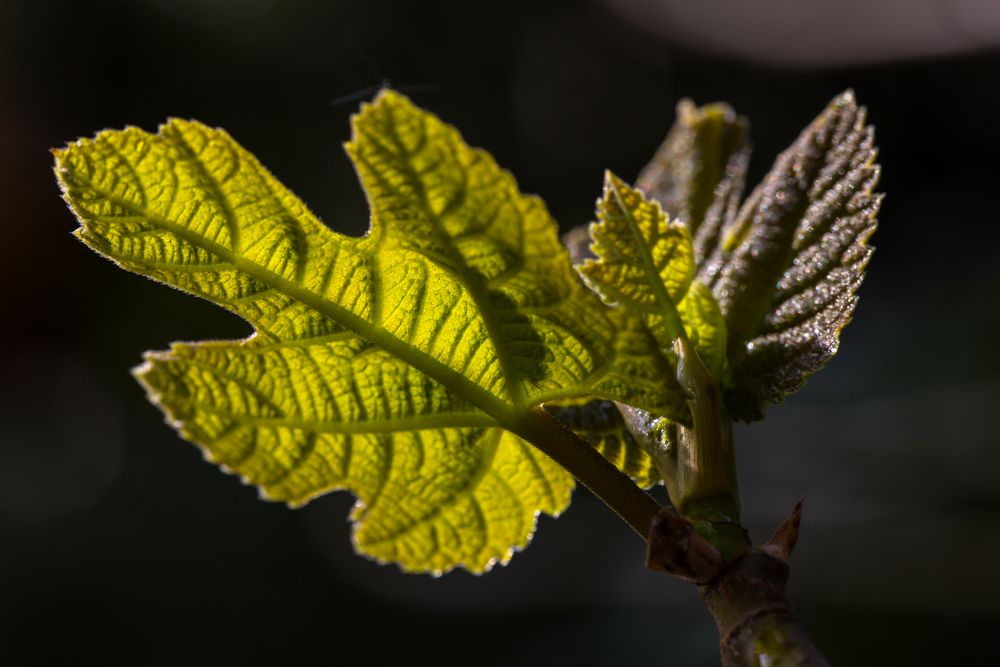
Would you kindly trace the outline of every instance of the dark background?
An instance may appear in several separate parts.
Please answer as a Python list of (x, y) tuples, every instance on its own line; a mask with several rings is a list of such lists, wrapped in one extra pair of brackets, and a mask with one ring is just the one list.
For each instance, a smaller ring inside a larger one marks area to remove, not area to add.
[[(248, 326), (210, 305), (115, 269), (69, 236), (76, 224), (58, 196), (47, 149), (103, 128), (134, 124), (150, 129), (172, 114), (224, 126), (335, 229), (360, 234), (368, 224), (365, 201), (342, 149), (355, 102), (330, 103), (386, 79), (450, 122), (516, 174), (523, 189), (543, 195), (564, 228), (589, 221), (605, 167), (633, 178), (666, 134), (677, 99), (727, 100), (753, 121), (753, 183), (833, 95), (853, 86), (878, 129), (886, 201), (861, 302), (838, 357), (799, 394), (737, 434), (748, 525), (759, 542), (804, 496), (805, 522), (793, 565), (792, 595), (810, 631), (836, 665), (988, 664), (995, 655), (992, 633), (1000, 616), (1000, 453), (994, 424), (1000, 407), (998, 165), (1000, 150), (1000, 56), (982, 36), (939, 44), (927, 29), (894, 50), (910, 13), (840, 24), (809, 16), (779, 44), (768, 31), (772, 17), (752, 14), (735, 25), (744, 41), (681, 39), (605, 2), (280, 2), (276, 0), (157, 0), (94, 2), (6, 0), (0, 10), (0, 665), (378, 664), (717, 664), (717, 636), (693, 589), (644, 570), (642, 543), (583, 490), (560, 520), (542, 519), (532, 547), (483, 578), (457, 572), (436, 580), (372, 564), (350, 552), (347, 494), (334, 494), (296, 512), (257, 500), (256, 492), (200, 460), (196, 448), (179, 440), (127, 373), (144, 351), (177, 340), (244, 336)], [(814, 44), (808, 30), (824, 32), (830, 53), (775, 53), (774, 46)]]

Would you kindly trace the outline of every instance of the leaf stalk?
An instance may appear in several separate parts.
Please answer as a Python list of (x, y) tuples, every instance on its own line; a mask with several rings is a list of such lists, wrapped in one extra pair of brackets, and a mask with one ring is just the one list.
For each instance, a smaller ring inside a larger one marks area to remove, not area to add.
[(513, 418), (510, 423), (501, 425), (526, 440), (570, 472), (575, 478), (615, 512), (646, 541), (650, 527), (661, 506), (593, 447), (540, 408), (533, 408)]

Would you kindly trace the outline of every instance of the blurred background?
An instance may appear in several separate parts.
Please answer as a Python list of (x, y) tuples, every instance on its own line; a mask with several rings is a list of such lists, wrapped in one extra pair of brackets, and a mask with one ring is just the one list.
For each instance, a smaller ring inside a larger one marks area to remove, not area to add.
[(582, 489), (565, 517), (542, 519), (533, 546), (482, 578), (456, 572), (437, 580), (370, 563), (350, 551), (347, 494), (329, 495), (298, 511), (260, 501), (254, 490), (221, 473), (175, 435), (127, 372), (145, 351), (179, 340), (243, 337), (249, 327), (217, 308), (114, 268), (69, 236), (76, 224), (58, 195), (48, 149), (99, 129), (134, 124), (152, 130), (168, 116), (192, 117), (226, 128), (335, 229), (361, 235), (367, 226), (367, 207), (341, 146), (355, 105), (385, 79), (459, 128), (515, 174), (524, 190), (541, 194), (565, 229), (589, 221), (605, 167), (634, 178), (669, 129), (677, 100), (729, 101), (753, 123), (752, 184), (834, 94), (852, 86), (878, 129), (886, 202), (861, 303), (838, 356), (798, 394), (737, 435), (748, 526), (761, 542), (802, 496), (806, 499), (802, 537), (793, 561), (792, 597), (812, 634), (836, 665), (986, 664), (1000, 613), (1000, 441), (994, 420), (1000, 403), (1000, 226), (996, 216), (1000, 145), (1000, 6), (992, 0), (724, 1), (631, 0), (480, 3), (239, 0), (3, 0), (0, 7), (0, 282), (3, 286), (0, 369), (0, 665), (358, 664), (718, 664), (715, 629), (692, 588), (643, 569), (643, 543)]

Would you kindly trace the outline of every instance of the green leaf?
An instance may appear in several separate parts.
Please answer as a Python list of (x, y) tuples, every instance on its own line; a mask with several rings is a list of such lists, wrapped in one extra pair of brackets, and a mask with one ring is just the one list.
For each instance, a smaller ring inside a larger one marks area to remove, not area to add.
[(412, 570), (441, 572), (459, 565), (477, 573), (507, 559), (530, 538), (538, 511), (556, 515), (567, 506), (573, 480), (563, 469), (510, 432), (542, 402), (588, 395), (665, 412), (673, 400), (670, 368), (637, 318), (606, 307), (577, 281), (553, 220), (539, 198), (521, 195), (513, 179), (484, 152), (467, 146), (456, 131), (395, 93), (384, 91), (353, 120), (354, 135), (347, 147), (372, 207), (371, 231), (356, 239), (332, 232), (225, 132), (190, 121), (171, 120), (154, 135), (135, 128), (105, 132), (56, 152), (57, 172), (66, 200), (80, 220), (79, 239), (120, 266), (217, 303), (250, 321), (256, 332), (246, 341), (176, 345), (168, 352), (150, 354), (136, 374), (182, 434), (202, 447), (207, 457), (262, 488), (264, 496), (297, 504), (332, 490), (348, 488), (359, 497), (354, 542), (365, 553)]
[[(682, 371), (706, 364), (707, 370), (696, 385), (716, 386), (726, 369), (726, 327), (720, 310), (709, 288), (694, 278), (695, 260), (691, 238), (686, 224), (669, 222), (658, 202), (646, 198), (642, 193), (608, 172), (605, 181), (604, 195), (598, 203), (598, 222), (590, 226), (592, 257), (585, 257), (577, 268), (582, 277), (609, 304), (640, 315), (659, 345), (661, 353), (672, 364), (673, 376), (678, 382), (676, 393), (678, 405), (672, 412), (655, 412), (664, 420), (692, 426), (691, 399), (696, 391)], [(654, 450), (648, 452), (633, 438), (618, 438), (614, 441), (626, 454), (626, 458), (647, 462), (651, 468), (664, 453)], [(675, 342), (682, 343), (682, 349), (700, 359), (687, 359), (686, 367), (675, 349)], [(584, 434), (593, 443), (601, 438)], [(584, 253), (578, 249), (573, 253), (579, 257)], [(571, 245), (580, 245), (570, 237)]]
[(727, 329), (721, 310), (710, 289), (696, 278), (678, 305), (678, 311), (688, 336), (694, 345), (701, 359), (714, 378), (719, 379), (724, 378), (727, 348), (726, 343)]
[(840, 330), (849, 321), (857, 302), (856, 293), (873, 250), (866, 243), (876, 227), (881, 196), (871, 193), (879, 177), (873, 128), (866, 124), (866, 110), (858, 107), (851, 91), (838, 96), (783, 154), (727, 227), (699, 274), (709, 282), (724, 314), (729, 333), (728, 352), (733, 384), (726, 400), (736, 418), (746, 420), (759, 418), (764, 405), (776, 403), (802, 386), (807, 376), (821, 368), (838, 351)]
[(576, 268), (586, 281), (609, 305), (620, 306), (641, 314), (663, 350), (670, 350), (682, 329), (676, 305), (687, 291), (695, 272), (692, 242), (686, 226), (681, 224), (669, 224), (658, 203), (646, 200), (639, 191), (632, 188), (608, 171), (605, 176), (604, 195), (598, 203), (598, 222), (591, 226), (592, 250), (597, 259), (586, 260)]
[[(679, 335), (690, 335), (697, 350), (716, 377), (721, 377), (724, 366), (725, 327), (713, 296), (705, 286), (694, 280), (695, 262), (692, 241), (686, 224), (669, 221), (657, 201), (647, 199), (640, 190), (633, 188), (609, 172), (605, 180), (604, 196), (598, 203), (598, 222), (590, 226), (594, 259), (586, 259), (576, 267), (586, 281), (609, 305), (618, 306), (641, 315), (658, 343), (665, 358), (675, 360), (674, 342)], [(671, 418), (686, 421), (686, 409), (681, 409), (678, 413), (668, 414)]]
[(592, 445), (608, 460), (644, 489), (650, 488), (662, 479), (653, 459), (635, 440), (616, 404), (612, 401), (580, 399), (575, 401), (546, 404), (545, 409), (562, 423)]
[(738, 208), (750, 155), (747, 121), (726, 104), (719, 103), (698, 107), (686, 99), (677, 104), (676, 120), (667, 137), (650, 163), (640, 174), (636, 184), (647, 196), (659, 202), (670, 216), (687, 224), (693, 237), (696, 260), (700, 265), (717, 242), (722, 225), (732, 218)]
[(316, 495), (335, 489), (350, 489), (359, 500), (352, 514), (356, 548), (380, 561), (398, 562), (407, 570), (443, 572), (460, 563), (477, 572), (510, 559), (512, 550), (527, 545), (538, 511), (556, 515), (568, 505), (574, 481), (558, 465), (516, 436), (500, 428), (489, 417), (392, 355), (346, 332), (306, 346), (297, 341), (266, 343), (254, 338), (242, 347), (228, 343), (175, 344), (169, 352), (147, 354), (146, 363), (135, 371), (138, 378), (184, 437), (202, 445), (207, 458), (260, 487), (262, 497), (300, 506)]

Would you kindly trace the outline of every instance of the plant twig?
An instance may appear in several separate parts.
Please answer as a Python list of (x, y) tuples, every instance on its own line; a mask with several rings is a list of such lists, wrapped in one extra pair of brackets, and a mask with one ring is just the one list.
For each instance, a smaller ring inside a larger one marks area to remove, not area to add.
[(801, 499), (790, 516), (779, 527), (768, 543), (759, 548), (748, 550), (732, 562), (725, 562), (722, 553), (695, 531), (693, 523), (675, 513), (672, 508), (662, 508), (651, 527), (647, 552), (647, 567), (670, 574), (699, 585), (702, 597), (718, 628), (723, 667), (830, 667), (801, 626), (787, 597), (786, 588), (789, 571), (787, 560), (797, 540), (802, 507)]
[(723, 572), (717, 580), (702, 588), (702, 596), (718, 627), (720, 638), (720, 651), (724, 667), (829, 667), (829, 663), (818, 650), (799, 622), (786, 594), (786, 586), (789, 568), (786, 562), (760, 549), (754, 549), (743, 556), (734, 565)]

